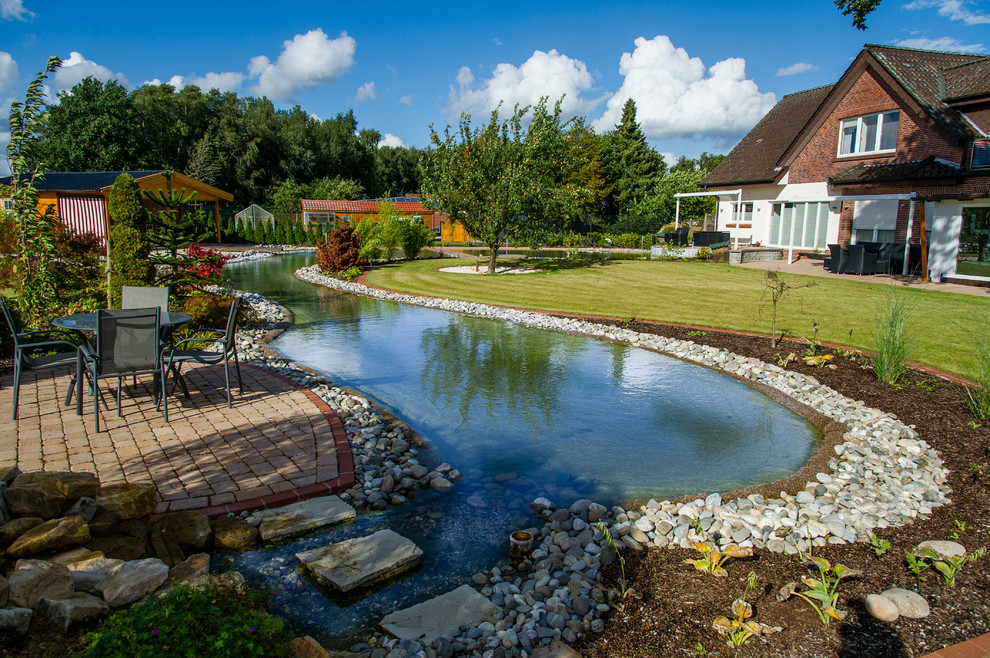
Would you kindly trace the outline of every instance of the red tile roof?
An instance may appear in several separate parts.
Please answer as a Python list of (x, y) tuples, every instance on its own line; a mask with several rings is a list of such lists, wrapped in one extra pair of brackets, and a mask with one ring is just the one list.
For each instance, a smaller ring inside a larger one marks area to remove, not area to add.
[(939, 160), (932, 155), (922, 160), (873, 164), (861, 163), (831, 177), (830, 181), (835, 185), (845, 185), (861, 183), (891, 182), (913, 180), (934, 180), (957, 179), (964, 175), (959, 166)]
[[(351, 201), (345, 200), (319, 200), (301, 199), (302, 211), (348, 213), (365, 213), (376, 214), (378, 210), (377, 202), (372, 200)], [(421, 202), (408, 202), (400, 201), (394, 203), (398, 211), (403, 214), (432, 215), (433, 211)]]

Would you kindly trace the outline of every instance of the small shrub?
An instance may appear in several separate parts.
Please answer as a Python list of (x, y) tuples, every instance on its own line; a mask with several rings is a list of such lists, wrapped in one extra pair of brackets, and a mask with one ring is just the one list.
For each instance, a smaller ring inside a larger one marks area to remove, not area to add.
[(791, 290), (815, 286), (816, 282), (810, 282), (798, 285), (793, 285), (782, 278), (778, 270), (767, 270), (764, 280), (764, 291), (761, 300), (760, 313), (769, 304), (771, 308), (771, 347), (776, 347), (778, 340), (776, 329), (778, 306), (781, 299)]
[(288, 656), (288, 636), (281, 621), (265, 613), (266, 595), (258, 591), (240, 588), (232, 584), (214, 582), (198, 588), (179, 585), (160, 598), (153, 598), (115, 613), (99, 628), (84, 637), (85, 649), (75, 654), (79, 658), (115, 657), (140, 658), (160, 658), (194, 656), (228, 657), (255, 656)]
[(907, 357), (910, 350), (910, 341), (906, 325), (911, 310), (907, 299), (903, 293), (899, 293), (892, 287), (888, 292), (885, 302), (878, 311), (875, 322), (874, 341), (876, 355), (873, 360), (873, 369), (878, 380), (889, 385), (894, 385), (905, 371)]
[(985, 556), (986, 552), (986, 548), (982, 547), (966, 556), (945, 557), (940, 555), (929, 549), (924, 549), (919, 552), (918, 557), (922, 560), (931, 560), (931, 566), (943, 576), (944, 584), (948, 587), (954, 587), (957, 574), (968, 563), (973, 562)]
[(324, 242), (318, 244), (316, 259), (321, 270), (325, 273), (333, 273), (346, 270), (359, 264), (360, 254), (358, 237), (350, 226), (341, 226), (329, 234)]
[(891, 547), (890, 541), (883, 539), (871, 534), (870, 537), (870, 546), (877, 558), (881, 558)]
[(433, 239), (433, 230), (423, 222), (413, 220), (404, 222), (401, 231), (401, 247), (405, 258), (409, 260), (416, 259), (422, 249), (432, 243)]

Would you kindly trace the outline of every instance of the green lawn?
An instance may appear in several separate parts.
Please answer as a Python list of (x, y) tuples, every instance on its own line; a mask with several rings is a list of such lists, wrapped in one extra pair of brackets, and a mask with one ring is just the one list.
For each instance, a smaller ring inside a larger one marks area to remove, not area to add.
[[(769, 333), (771, 315), (769, 305), (761, 310), (765, 271), (718, 264), (694, 262), (618, 261), (578, 265), (563, 261), (520, 261), (549, 270), (539, 274), (486, 276), (440, 273), (435, 269), (444, 265), (473, 264), (469, 259), (416, 261), (386, 266), (368, 273), (367, 284), (396, 291), (536, 310), (620, 318), (632, 318)], [(785, 280), (795, 285), (813, 281), (815, 286), (789, 291), (778, 307), (778, 328), (791, 336), (811, 337), (813, 319), (819, 323), (819, 340), (871, 350), (875, 312), (889, 293), (889, 286), (869, 278), (860, 280), (784, 275)], [(910, 322), (915, 344), (909, 359), (969, 377), (977, 373), (973, 355), (974, 331), (979, 331), (990, 316), (990, 302), (981, 296), (897, 288), (897, 292), (909, 295), (912, 306)]]

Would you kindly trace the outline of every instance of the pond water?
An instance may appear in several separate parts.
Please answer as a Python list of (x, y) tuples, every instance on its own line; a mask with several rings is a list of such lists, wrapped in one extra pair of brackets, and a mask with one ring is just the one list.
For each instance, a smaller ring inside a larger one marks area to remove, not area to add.
[[(340, 293), (296, 280), (291, 273), (311, 260), (312, 255), (296, 255), (237, 264), (226, 268), (233, 287), (274, 297), (293, 312), (293, 327), (272, 345), (289, 358), (326, 373), (336, 384), (357, 390), (405, 421), (432, 446), (420, 456), (428, 466), (447, 461), (467, 476), (446, 494), (425, 490), (407, 506), (361, 515), (354, 524), (277, 547), (229, 557), (244, 573), (278, 586), (276, 602), (297, 629), (331, 643), (395, 610), (450, 590), (507, 554), (507, 536), (512, 530), (536, 523), (525, 507), (536, 495), (547, 495), (560, 506), (585, 497), (607, 505), (700, 492), (724, 491), (783, 478), (802, 466), (821, 433), (814, 425), (742, 383), (697, 366), (624, 345)], [(328, 595), (299, 575), (294, 553), (388, 526), (416, 542), (424, 551), (422, 567), (387, 588), (342, 599)]]

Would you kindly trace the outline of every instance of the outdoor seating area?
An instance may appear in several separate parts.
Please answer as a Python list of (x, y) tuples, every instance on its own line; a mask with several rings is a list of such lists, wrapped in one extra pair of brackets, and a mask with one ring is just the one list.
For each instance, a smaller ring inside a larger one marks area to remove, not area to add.
[[(231, 410), (221, 404), (224, 375), (218, 366), (191, 364), (183, 372), (191, 397), (177, 399), (171, 404), (168, 423), (153, 404), (152, 378), (144, 376), (121, 402), (121, 415), (107, 413), (99, 433), (87, 416), (77, 416), (63, 404), (67, 392), (73, 388), (74, 359), (58, 368), (22, 373), (18, 420), (5, 413), (0, 421), (0, 461), (18, 464), (20, 469), (93, 473), (104, 483), (153, 482), (160, 500), (156, 513), (192, 509), (222, 513), (292, 502), (313, 493), (349, 485), (351, 457), (343, 427), (319, 396), (268, 370), (246, 365), (242, 369), (246, 393)], [(11, 374), (0, 378), (0, 409), (9, 410), (13, 396)]]
[[(223, 365), (227, 407), (232, 408), (229, 361), (233, 359), (240, 392), (244, 392), (235, 339), (237, 315), (240, 308), (240, 297), (232, 300), (225, 328), (200, 331), (196, 336), (173, 343), (170, 336), (176, 327), (191, 320), (188, 314), (168, 311), (169, 287), (128, 287), (122, 288), (122, 308), (64, 316), (53, 320), (54, 329), (41, 332), (20, 332), (5, 300), (0, 297), (0, 304), (12, 335), (15, 348), (15, 363), (12, 419), (17, 420), (20, 384), (24, 371), (76, 366), (65, 396), (66, 407), (75, 395), (75, 415), (83, 415), (84, 393), (92, 397), (95, 431), (101, 431), (101, 406), (110, 411), (99, 382), (106, 379), (115, 380), (117, 415), (121, 416), (121, 401), (125, 379), (131, 378), (130, 391), (139, 391), (138, 375), (151, 375), (154, 409), (161, 409), (164, 421), (169, 422), (168, 379), (172, 380), (171, 392), (180, 387), (186, 400), (191, 399), (189, 388), (181, 372), (183, 364)], [(210, 349), (211, 334), (219, 341), (219, 349)]]
[[(830, 255), (824, 260), (824, 267), (827, 271), (838, 274), (872, 275), (881, 274), (902, 274), (904, 269), (905, 243), (862, 242), (844, 247), (838, 244), (829, 244)], [(919, 274), (921, 267), (921, 245), (911, 244), (908, 250), (908, 274)]]

